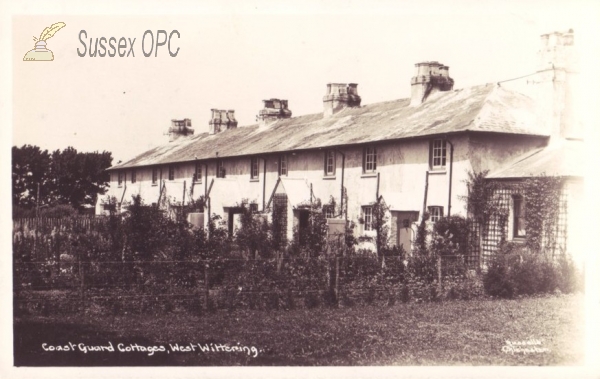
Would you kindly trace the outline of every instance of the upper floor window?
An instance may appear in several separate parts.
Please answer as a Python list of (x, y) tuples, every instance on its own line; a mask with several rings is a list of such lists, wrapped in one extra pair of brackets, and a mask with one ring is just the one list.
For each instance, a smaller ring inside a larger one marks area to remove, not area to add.
[(194, 182), (201, 183), (202, 181), (202, 167), (201, 163), (197, 162), (195, 162), (195, 166), (194, 170), (193, 179)]
[(335, 174), (336, 168), (335, 163), (336, 165), (335, 158), (336, 158), (335, 151), (331, 150), (325, 151), (324, 171), (325, 176), (334, 176)]
[(363, 172), (366, 173), (372, 173), (376, 171), (377, 169), (377, 155), (376, 148), (374, 147), (367, 147), (364, 149), (363, 160)]
[(279, 158), (279, 165), (278, 163), (279, 171), (279, 175), (282, 176), (287, 176), (288, 174), (287, 158), (286, 155), (281, 155)]
[(136, 183), (137, 179), (137, 173), (135, 169), (133, 169), (131, 173), (131, 181), (132, 183)]
[(513, 229), (512, 227), (513, 238), (523, 238), (526, 236), (525, 223), (525, 201), (521, 195), (514, 195), (512, 201), (513, 199), (512, 219)]
[(428, 208), (430, 216), (430, 221), (432, 222), (436, 222), (443, 217), (443, 207), (439, 206), (430, 206)]
[(152, 184), (157, 184), (158, 178), (158, 167), (153, 167), (152, 170)]
[(118, 174), (118, 186), (121, 186), (124, 180), (124, 176), (125, 176), (124, 172), (119, 171)]
[(363, 212), (364, 230), (365, 231), (370, 231), (374, 230), (373, 227), (373, 207), (371, 206), (366, 206), (362, 207)]
[(258, 179), (259, 175), (259, 165), (258, 158), (254, 157), (252, 157), (250, 163), (250, 175), (251, 179)]
[(446, 144), (445, 140), (441, 139), (436, 139), (431, 142), (430, 147), (430, 169), (445, 169), (446, 165), (446, 158), (447, 154), (446, 149)]
[(174, 166), (170, 165), (168, 169), (168, 178), (170, 181), (174, 180), (175, 175), (175, 171)]
[(216, 174), (217, 178), (225, 178), (226, 174), (226, 171), (224, 167), (223, 162), (222, 160), (218, 160), (216, 166)]

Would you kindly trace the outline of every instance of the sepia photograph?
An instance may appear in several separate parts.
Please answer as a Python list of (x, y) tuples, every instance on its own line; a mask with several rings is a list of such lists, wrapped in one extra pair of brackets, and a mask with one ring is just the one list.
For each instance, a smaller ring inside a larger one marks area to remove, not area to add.
[(393, 377), (597, 377), (598, 260), (592, 237), (596, 232), (594, 185), (597, 93), (598, 7), (593, 1), (482, 2), (400, 1), (271, 2), (125, 3), (121, 6), (50, 2), (40, 7), (3, 3), (3, 134), (3, 195), (6, 205), (2, 225), (4, 290), (2, 371), (7, 377), (64, 376), (61, 371), (77, 377), (243, 376)]

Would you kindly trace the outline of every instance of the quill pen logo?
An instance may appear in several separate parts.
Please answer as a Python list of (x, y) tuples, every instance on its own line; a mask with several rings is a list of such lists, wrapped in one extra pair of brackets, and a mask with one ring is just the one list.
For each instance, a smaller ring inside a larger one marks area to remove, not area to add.
[(54, 34), (67, 25), (63, 22), (53, 23), (50, 27), (46, 27), (41, 34), (39, 38), (33, 37), (34, 41), (36, 41), (34, 49), (27, 52), (24, 57), (23, 61), (54, 61), (54, 56), (51, 50), (47, 49), (47, 40), (54, 36)]

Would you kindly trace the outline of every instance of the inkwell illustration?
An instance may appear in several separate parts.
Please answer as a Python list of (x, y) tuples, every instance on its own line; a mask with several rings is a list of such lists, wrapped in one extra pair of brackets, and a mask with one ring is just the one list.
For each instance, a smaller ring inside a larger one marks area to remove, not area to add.
[(23, 59), (25, 61), (53, 61), (54, 57), (52, 51), (47, 49), (46, 46), (47, 45), (46, 41), (53, 36), (59, 30), (67, 25), (63, 22), (53, 23), (50, 27), (46, 27), (41, 34), (39, 38), (34, 37), (34, 41), (36, 41), (34, 49), (27, 52)]

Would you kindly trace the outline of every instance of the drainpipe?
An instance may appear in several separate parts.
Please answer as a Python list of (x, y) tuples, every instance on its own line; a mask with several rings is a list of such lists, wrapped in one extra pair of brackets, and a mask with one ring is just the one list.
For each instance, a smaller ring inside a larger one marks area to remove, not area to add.
[(378, 204), (380, 200), (379, 192), (380, 184), (380, 174), (381, 173), (377, 172), (377, 178), (376, 195), (376, 200)]
[(204, 163), (205, 171), (205, 179), (204, 183), (205, 185), (204, 194), (205, 199), (207, 195), (207, 179), (208, 163)]
[(214, 178), (211, 182), (211, 184), (207, 191), (205, 199), (205, 202), (206, 200), (208, 204), (207, 207), (208, 212), (207, 225), (207, 232), (208, 230), (208, 226), (210, 222), (211, 213), (211, 209), (210, 192), (214, 183)]
[(344, 200), (344, 183), (345, 163), (345, 154), (341, 151), (337, 149), (335, 149), (336, 151), (342, 155), (342, 170), (341, 175), (340, 204), (340, 216), (341, 216), (343, 212)]
[(123, 201), (126, 191), (127, 187), (126, 181), (124, 181), (124, 187), (121, 199), (121, 203), (122, 205)]
[(452, 189), (452, 183), (453, 163), (453, 157), (454, 147), (452, 143), (447, 139), (446, 138), (446, 142), (450, 144), (450, 159), (449, 176), (449, 180), (448, 201), (448, 214), (446, 215), (450, 216), (451, 214), (451, 209)]
[(423, 203), (423, 207), (422, 220), (426, 212), (426, 208), (428, 193), (428, 186), (429, 170), (427, 170), (426, 173), (425, 183), (424, 198)]
[(265, 212), (266, 205), (265, 201), (266, 187), (266, 172), (267, 162), (266, 158), (263, 157), (263, 164), (264, 162), (263, 169), (263, 192), (262, 201), (263, 203), (262, 212)]

